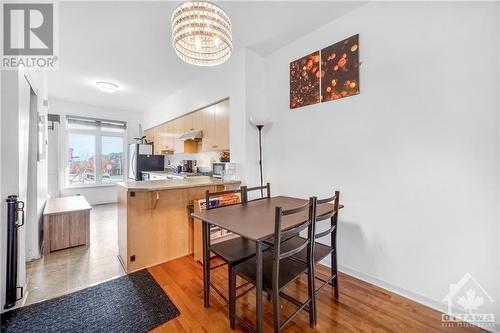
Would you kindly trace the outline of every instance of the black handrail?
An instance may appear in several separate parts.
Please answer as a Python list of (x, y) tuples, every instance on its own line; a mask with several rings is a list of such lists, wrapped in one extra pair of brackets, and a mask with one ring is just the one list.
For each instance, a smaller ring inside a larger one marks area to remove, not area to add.
[[(4, 309), (8, 309), (14, 307), (17, 301), (21, 300), (23, 297), (23, 287), (17, 287), (18, 251), (18, 228), (24, 224), (24, 202), (18, 200), (17, 195), (11, 195), (6, 199), (7, 203), (7, 245), (6, 280), (6, 296)], [(18, 290), (20, 290), (20, 297), (18, 297)]]

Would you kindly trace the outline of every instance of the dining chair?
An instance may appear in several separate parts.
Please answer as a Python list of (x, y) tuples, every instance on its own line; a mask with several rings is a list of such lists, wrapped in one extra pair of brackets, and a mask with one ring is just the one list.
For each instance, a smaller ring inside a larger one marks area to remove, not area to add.
[[(255, 256), (256, 246), (255, 242), (252, 241), (239, 236), (238, 237), (212, 244), (208, 243), (208, 249), (224, 262), (222, 265), (210, 266), (210, 270), (216, 269), (224, 265), (228, 265), (228, 291), (232, 288), (239, 289), (245, 287), (246, 284), (236, 287), (236, 285), (232, 286), (231, 274), (234, 266), (254, 256)], [(246, 186), (242, 186), (237, 190), (231, 190), (216, 192), (211, 192), (207, 189), (205, 197), (207, 210), (215, 209), (228, 206), (227, 204), (220, 203), (212, 205), (210, 204), (211, 198), (218, 197), (223, 197), (232, 194), (239, 194), (241, 198), (241, 202), (235, 204), (238, 204), (246, 202)], [(223, 300), (229, 303), (229, 299), (215, 286), (210, 281), (209, 285)]]
[[(316, 202), (316, 198), (312, 197), (305, 205), (285, 210), (281, 207), (276, 207), (275, 214), (274, 245), (272, 250), (264, 251), (262, 256), (263, 290), (272, 295), (274, 332), (278, 332), (291, 321), (300, 310), (308, 310), (311, 328), (315, 326), (316, 311), (314, 287), (314, 266), (312, 254), (314, 250), (314, 225)], [(256, 286), (256, 257), (251, 258), (234, 266), (231, 277), (230, 302), (230, 326), (233, 330), (237, 321), (250, 330), (255, 330), (236, 314), (236, 302), (241, 295), (236, 296), (235, 284), (237, 275)], [(308, 283), (307, 299), (303, 302), (287, 294), (283, 291), (289, 284), (302, 276), (307, 271)], [(301, 244), (283, 251), (281, 247), (282, 241), (298, 234), (307, 229), (308, 236)], [(302, 214), (307, 210), (307, 217), (297, 225), (286, 230), (282, 230), (282, 220), (295, 214)], [(281, 305), (281, 297), (295, 305), (299, 308), (282, 323), (280, 313)], [(308, 253), (305, 264), (290, 258), (304, 249)]]
[[(313, 259), (315, 265), (330, 254), (331, 258), (331, 264), (330, 275), (325, 278), (315, 274), (316, 279), (323, 283), (314, 291), (319, 292), (325, 285), (330, 284), (333, 288), (335, 298), (339, 299), (338, 276), (337, 251), (337, 243), (336, 239), (337, 233), (337, 225), (339, 209), (339, 204), (340, 192), (336, 190), (334, 196), (317, 200), (317, 207), (324, 204), (333, 204), (331, 209), (324, 213), (315, 216), (315, 233), (314, 238), (315, 242)], [(281, 246), (285, 251), (295, 248), (298, 244), (302, 244), (304, 242), (304, 238), (298, 235), (284, 242)], [(307, 254), (304, 250), (297, 253), (293, 256), (293, 259), (303, 263), (307, 262)], [(319, 223), (330, 219), (330, 223), (326, 230), (319, 232)], [(330, 245), (326, 245), (319, 242), (316, 240), (329, 235), (330, 237)]]

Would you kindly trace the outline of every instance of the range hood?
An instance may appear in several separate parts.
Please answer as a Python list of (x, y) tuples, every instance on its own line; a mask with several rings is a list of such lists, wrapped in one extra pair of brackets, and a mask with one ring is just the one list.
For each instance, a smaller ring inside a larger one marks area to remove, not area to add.
[(191, 131), (183, 134), (179, 137), (179, 140), (185, 141), (188, 140), (201, 141), (202, 137), (202, 131), (196, 130), (195, 131)]

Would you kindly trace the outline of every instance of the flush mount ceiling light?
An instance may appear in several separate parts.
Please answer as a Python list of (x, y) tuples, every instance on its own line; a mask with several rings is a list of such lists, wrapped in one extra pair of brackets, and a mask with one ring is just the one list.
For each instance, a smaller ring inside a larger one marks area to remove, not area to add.
[(188, 63), (200, 66), (215, 66), (223, 63), (230, 57), (232, 50), (232, 38), (231, 23), (229, 17), (221, 8), (211, 2), (203, 1), (189, 1), (178, 6), (173, 13), (171, 21), (172, 25), (172, 44), (178, 57)]
[(115, 84), (110, 82), (100, 81), (98, 82), (96, 82), (96, 84), (100, 91), (108, 93), (114, 93), (118, 89), (118, 85)]

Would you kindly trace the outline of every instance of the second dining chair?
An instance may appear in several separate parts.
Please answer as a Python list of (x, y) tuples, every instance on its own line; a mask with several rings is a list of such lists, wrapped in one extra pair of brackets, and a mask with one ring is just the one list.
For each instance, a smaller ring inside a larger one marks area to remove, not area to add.
[[(315, 327), (315, 317), (314, 268), (313, 258), (312, 254), (314, 250), (314, 222), (316, 203), (316, 198), (310, 198), (309, 202), (304, 205), (288, 209), (276, 206), (275, 219), (274, 246), (272, 250), (263, 252), (262, 260), (263, 282), (263, 291), (272, 295), (274, 332), (279, 332), (286, 325), (303, 309), (309, 312), (310, 327)], [(240, 296), (236, 296), (236, 277), (239, 276), (252, 284), (256, 285), (256, 258), (253, 257), (233, 267), (231, 279), (230, 300), (230, 325), (233, 330), (237, 320), (248, 329), (254, 331), (245, 321), (236, 315), (236, 301)], [(302, 302), (285, 293), (284, 289), (292, 282), (301, 277), (303, 273), (307, 273), (308, 278), (307, 297), (306, 301)], [(296, 305), (298, 309), (282, 323), (280, 315), (281, 297)], [(308, 237), (294, 248), (281, 249), (281, 245), (283, 241), (295, 236), (306, 229)], [(282, 231), (282, 221), (287, 218), (295, 218), (300, 220), (293, 227)], [(304, 249), (307, 253), (306, 264), (292, 259), (291, 257)]]
[[(313, 258), (315, 265), (328, 256), (331, 258), (330, 275), (324, 278), (320, 276), (316, 275), (316, 279), (322, 282), (320, 286), (316, 289), (316, 293), (329, 283), (333, 288), (334, 296), (337, 300), (339, 298), (337, 254), (337, 225), (340, 206), (339, 202), (340, 198), (340, 192), (335, 190), (335, 194), (331, 197), (317, 200), (317, 206), (315, 222), (315, 236), (314, 234), (315, 244), (314, 256)], [(303, 237), (298, 235), (288, 240), (282, 244), (282, 248), (286, 250), (293, 248), (304, 241)], [(301, 262), (307, 262), (307, 254), (305, 250), (295, 254), (293, 258)], [(319, 222), (328, 221), (330, 222), (324, 231), (319, 231)], [(323, 244), (317, 241), (321, 238), (329, 235), (330, 245)], [(329, 208), (323, 210), (319, 216), (320, 207), (324, 206)]]

